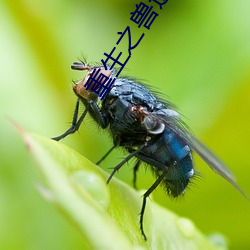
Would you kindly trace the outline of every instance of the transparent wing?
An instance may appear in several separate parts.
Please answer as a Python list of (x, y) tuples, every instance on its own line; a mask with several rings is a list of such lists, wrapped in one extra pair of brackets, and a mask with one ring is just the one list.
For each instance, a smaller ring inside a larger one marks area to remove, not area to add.
[(209, 149), (201, 142), (187, 131), (183, 128), (180, 126), (170, 126), (173, 131), (177, 133), (197, 154), (217, 173), (220, 175), (235, 187), (241, 194), (247, 198), (248, 198), (241, 188), (237, 185), (235, 176), (233, 174), (225, 164)]
[(241, 188), (237, 185), (235, 176), (233, 174), (225, 164), (209, 149), (201, 142), (190, 133), (186, 127), (182, 122), (178, 116), (173, 115), (169, 115), (169, 111), (166, 111), (164, 115), (163, 116), (164, 111), (162, 112), (161, 110), (161, 112), (157, 114), (157, 113), (151, 114), (154, 118), (159, 120), (159, 122), (162, 122), (165, 126), (170, 128), (172, 130), (194, 150), (211, 168), (213, 170), (220, 175), (230, 183), (244, 196), (248, 199), (247, 195), (245, 194)]

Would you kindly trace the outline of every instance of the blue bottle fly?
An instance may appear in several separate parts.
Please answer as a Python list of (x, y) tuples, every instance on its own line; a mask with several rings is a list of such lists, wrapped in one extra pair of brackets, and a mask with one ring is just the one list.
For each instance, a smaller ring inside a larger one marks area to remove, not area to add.
[[(183, 194), (195, 174), (194, 163), (192, 157), (192, 151), (194, 151), (216, 172), (228, 181), (240, 192), (245, 195), (235, 181), (235, 177), (222, 161), (215, 156), (210, 150), (190, 133), (176, 110), (174, 105), (169, 102), (158, 97), (144, 85), (131, 78), (117, 78), (110, 89), (101, 102), (98, 95), (90, 89), (86, 89), (85, 85), (94, 69), (100, 69), (99, 74), (103, 74), (108, 77), (115, 76), (115, 70), (107, 68), (106, 71), (103, 66), (90, 66), (83, 62), (73, 62), (72, 69), (78, 70), (86, 70), (87, 74), (84, 78), (74, 85), (73, 89), (78, 98), (75, 109), (72, 125), (65, 133), (53, 139), (58, 141), (68, 135), (77, 131), (88, 112), (101, 128), (109, 130), (112, 136), (114, 145), (98, 163), (99, 163), (116, 147), (124, 147), (128, 153), (127, 157), (119, 164), (115, 167), (107, 181), (108, 184), (113, 176), (126, 162), (135, 157), (137, 159), (134, 168), (134, 186), (136, 181), (136, 172), (142, 163), (146, 163), (152, 170), (157, 179), (143, 196), (143, 201), (140, 216), (140, 228), (145, 241), (146, 235), (143, 228), (143, 219), (147, 198), (160, 183), (171, 197), (176, 197)], [(78, 115), (80, 102), (85, 106), (85, 110), (80, 116)]]

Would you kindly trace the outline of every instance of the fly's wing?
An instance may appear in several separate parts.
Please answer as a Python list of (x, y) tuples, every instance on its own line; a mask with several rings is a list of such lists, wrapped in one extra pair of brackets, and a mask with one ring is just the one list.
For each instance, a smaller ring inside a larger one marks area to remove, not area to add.
[(209, 149), (201, 142), (196, 138), (190, 134), (186, 134), (183, 138), (183, 135), (182, 137), (193, 150), (210, 166), (213, 170), (224, 178), (236, 188), (241, 194), (247, 198), (248, 198), (241, 188), (237, 185), (235, 176), (233, 174), (225, 164)]
[[(236, 179), (234, 175), (222, 161), (209, 149), (201, 142), (191, 134), (185, 126), (180, 119), (180, 117), (176, 115), (169, 115), (170, 113), (167, 109), (166, 112), (162, 111), (154, 113), (153, 115), (155, 119), (159, 118), (159, 122), (162, 122), (165, 126), (170, 128), (172, 130), (183, 140), (211, 167), (214, 171), (220, 175), (230, 183), (244, 196), (248, 199), (247, 195), (243, 192), (241, 188), (236, 184)], [(165, 113), (164, 115), (162, 114)]]

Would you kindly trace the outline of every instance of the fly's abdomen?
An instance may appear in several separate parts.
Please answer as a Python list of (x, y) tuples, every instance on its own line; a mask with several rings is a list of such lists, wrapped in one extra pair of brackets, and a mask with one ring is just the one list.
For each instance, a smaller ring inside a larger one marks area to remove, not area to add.
[(185, 190), (190, 182), (190, 178), (194, 175), (193, 165), (191, 153), (187, 155), (184, 158), (179, 161), (176, 161), (169, 165), (171, 167), (169, 167), (167, 172), (166, 177), (163, 181), (163, 185), (164, 185), (169, 195), (176, 197), (184, 193)]
[(165, 187), (167, 191), (171, 196), (175, 197), (181, 194), (183, 194), (190, 181), (190, 179), (194, 174), (192, 157), (190, 147), (182, 140), (171, 130), (165, 128), (164, 132), (161, 134), (156, 136), (148, 146), (143, 149), (137, 156), (137, 157), (151, 165), (154, 173), (158, 176), (165, 173), (165, 176), (162, 183)]
[(189, 183), (191, 178), (194, 174), (193, 163), (191, 151), (189, 146), (182, 140), (171, 130), (165, 133), (165, 137), (168, 144), (168, 152), (170, 155), (170, 160), (168, 164), (168, 168), (166, 176), (163, 183), (167, 190), (169, 194), (175, 197), (181, 194), (183, 194)]

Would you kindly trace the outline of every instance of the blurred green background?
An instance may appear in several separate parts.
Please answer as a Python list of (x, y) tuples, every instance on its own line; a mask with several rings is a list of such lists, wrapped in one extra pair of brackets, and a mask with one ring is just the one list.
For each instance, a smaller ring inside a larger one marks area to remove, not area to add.
[[(28, 1), (1, 1), (0, 2), (0, 200), (0, 249), (81, 249), (82, 237), (52, 206), (42, 199), (35, 188), (40, 178), (20, 138), (8, 120), (8, 116), (26, 129), (50, 137), (59, 135), (69, 127), (76, 99), (72, 91), (72, 80), (83, 78), (83, 73), (70, 70), (71, 63), (85, 55), (90, 63), (104, 59), (103, 52), (109, 53), (118, 39), (117, 31), (123, 31), (128, 24), (132, 32), (132, 43), (137, 41), (141, 34), (145, 31), (145, 36), (137, 48), (132, 51), (132, 56), (122, 73), (144, 79), (167, 96), (177, 105), (194, 133), (228, 164), (237, 177), (239, 185), (250, 195), (249, 174), (250, 131), (249, 127), (250, 91), (250, 0), (193, 1), (170, 0), (160, 11), (157, 4), (151, 3), (159, 14), (150, 30), (139, 28), (130, 19), (130, 13), (140, 1), (85, 1), (48, 0)], [(250, 202), (245, 199), (229, 184), (209, 169), (201, 160), (196, 157), (196, 167), (203, 177), (196, 179), (184, 197), (175, 201), (166, 196), (162, 188), (158, 188), (153, 197), (156, 201), (182, 216), (190, 218), (206, 235), (217, 231), (227, 236), (230, 243), (230, 249), (250, 249)], [(95, 162), (110, 148), (112, 142), (105, 131), (98, 130), (95, 124), (88, 117), (79, 132), (62, 141)], [(146, 189), (154, 180), (149, 170), (142, 168), (139, 173), (138, 187)], [(106, 169), (114, 166), (126, 155), (117, 149), (101, 166)], [(130, 184), (132, 183), (132, 162), (119, 171), (117, 177)]]

